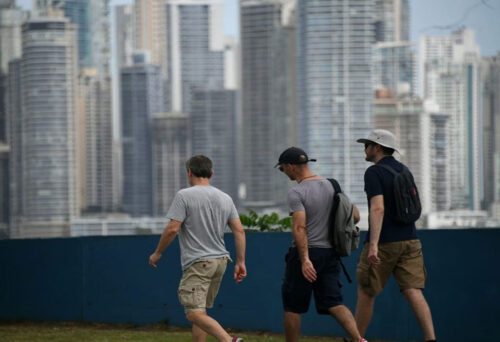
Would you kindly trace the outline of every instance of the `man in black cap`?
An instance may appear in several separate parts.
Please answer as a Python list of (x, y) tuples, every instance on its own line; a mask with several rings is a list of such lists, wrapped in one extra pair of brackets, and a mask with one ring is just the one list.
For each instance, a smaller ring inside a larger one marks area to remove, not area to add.
[[(288, 198), (292, 223), (293, 244), (286, 256), (286, 268), (284, 281), (282, 287), (282, 297), (284, 309), (284, 323), (286, 342), (293, 342), (298, 341), (301, 325), (301, 314), (308, 311), (311, 296), (313, 292), (318, 313), (332, 315), (351, 337), (356, 342), (366, 341), (360, 335), (353, 316), (349, 309), (344, 305), (339, 277), (340, 273), (340, 262), (328, 239), (329, 219), (333, 201), (334, 190), (330, 182), (312, 173), (307, 163), (316, 159), (309, 159), (307, 155), (302, 149), (295, 147), (290, 147), (282, 153), (276, 166), (291, 179), (299, 184), (289, 191)], [(355, 207), (355, 221), (359, 221), (359, 213)]]

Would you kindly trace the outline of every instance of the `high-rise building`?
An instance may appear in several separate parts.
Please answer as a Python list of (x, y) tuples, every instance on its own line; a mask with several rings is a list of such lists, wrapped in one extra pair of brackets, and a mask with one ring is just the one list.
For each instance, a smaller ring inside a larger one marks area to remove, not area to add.
[(416, 70), (415, 53), (413, 47), (413, 43), (409, 42), (410, 15), (409, 0), (375, 0), (375, 34), (374, 57), (374, 90), (390, 88), (396, 94), (415, 94)]
[(236, 202), (238, 199), (238, 190), (239, 176), (237, 160), (238, 156), (236, 147), (238, 136), (236, 129), (236, 91), (232, 90), (198, 90), (193, 93), (192, 111), (189, 122), (191, 142), (191, 155), (197, 155), (202, 154), (207, 156), (212, 160), (214, 171), (214, 175), (212, 179), (211, 184), (230, 195)]
[(222, 22), (223, 18), (223, 3), (219, 1), (199, 0), (195, 1), (187, 0), (168, 0), (165, 7), (166, 47), (166, 95), (167, 109), (189, 113), (191, 109), (191, 98), (193, 89), (222, 89), (224, 85), (224, 39)]
[(483, 94), (483, 139), (484, 155), (483, 159), (484, 179), (484, 196), (483, 209), (490, 209), (495, 202), (497, 207), (500, 207), (500, 52), (496, 56), (483, 58), (481, 68), (482, 72)]
[(35, 13), (40, 16), (46, 15), (55, 11), (59, 11), (63, 12), (65, 17), (69, 18), (71, 22), (77, 25), (78, 49), (79, 64), (80, 68), (96, 68), (101, 76), (106, 77), (109, 73), (110, 50), (109, 47), (109, 0), (34, 0), (35, 8)]
[(13, 183), (22, 185), (13, 196), (19, 198), (22, 208), (14, 208), (20, 216), (13, 219), (20, 225), (16, 230), (17, 237), (43, 237), (69, 235), (69, 221), (79, 215), (78, 181), (77, 134), (76, 124), (77, 112), (76, 104), (78, 67), (77, 60), (76, 27), (65, 18), (39, 18), (31, 20), (22, 25), (23, 39), (23, 52), (20, 70), (21, 112), (11, 112), (19, 108), (9, 102), (9, 116), (12, 121), (11, 126), (21, 134), (12, 138), (16, 143), (13, 149), (13, 165), (16, 170), (11, 174)]
[(7, 94), (6, 101), (8, 129), (8, 144), (10, 148), (9, 173), (9, 181), (10, 185), (9, 190), (9, 220), (9, 236), (14, 237), (19, 236), (19, 223), (22, 217), (23, 210), (22, 195), (23, 191), (22, 184), (23, 178), (21, 174), (21, 166), (22, 156), (21, 152), (22, 144), (22, 110), (21, 65), (22, 59), (14, 59), (9, 64), (9, 71), (7, 81)]
[(114, 22), (115, 26), (114, 28), (116, 39), (115, 43), (116, 57), (116, 62), (119, 67), (128, 66), (132, 64), (132, 55), (135, 50), (134, 21), (134, 5), (120, 5), (114, 7), (114, 14), (115, 18)]
[(241, 72), (242, 122), (241, 129), (242, 141), (241, 180), (243, 187), (242, 197), (245, 207), (255, 209), (286, 206), (287, 179), (273, 168), (281, 152), (288, 147), (296, 144), (294, 126), (296, 115), (296, 70), (296, 58), (295, 1), (279, 0), (260, 0), (258, 1), (241, 1), (240, 7), (241, 63)]
[(299, 59), (298, 63), (299, 77), (298, 83), (299, 111), (298, 125), (299, 145), (305, 149), (311, 157), (319, 159), (317, 165), (313, 165), (314, 172), (324, 177), (334, 177), (339, 181), (343, 189), (356, 204), (361, 205), (367, 202), (363, 189), (363, 174), (367, 166), (363, 150), (355, 140), (367, 135), (373, 126), (373, 97), (372, 84), (366, 80), (372, 80), (372, 47), (374, 39), (373, 16), (373, 2), (366, 0), (357, 1), (323, 1), (299, 2), (297, 12), (298, 43)]
[(481, 61), (479, 49), (475, 42), (473, 31), (462, 29), (445, 36), (422, 36), (419, 51), (420, 55), (419, 64), (421, 79), (420, 87), (424, 99), (433, 100), (438, 106), (438, 112), (450, 115), (449, 121), (450, 163), (452, 198), (451, 209), (462, 209), (479, 210), (483, 193), (482, 134), (482, 103), (480, 75), (480, 67)]
[(407, 41), (399, 42), (384, 42), (376, 43), (373, 50), (374, 56), (373, 72), (374, 76), (374, 90), (390, 88), (395, 94), (415, 94), (416, 68), (415, 53), (413, 49), (413, 43)]
[(8, 238), (10, 234), (9, 233), (10, 209), (9, 192), (9, 146), (4, 142), (0, 142), (0, 239)]
[(240, 53), (240, 48), (239, 44), (234, 37), (226, 37), (224, 44), (224, 89), (231, 89), (238, 90), (241, 88), (240, 61), (241, 58)]
[(410, 96), (395, 97), (390, 96), (379, 96), (375, 101), (375, 109), (374, 124), (375, 128), (385, 129), (395, 133), (396, 143), (402, 155), (395, 153), (395, 157), (408, 166), (412, 173), (420, 193), (423, 208), (422, 213), (426, 214), (437, 211), (448, 210), (450, 205), (451, 197), (449, 174), (447, 140), (447, 115), (434, 113), (431, 108), (426, 108), (421, 99)]
[(0, 73), (6, 74), (8, 71), (8, 62), (16, 58), (20, 58), (22, 53), (21, 46), (21, 26), (23, 22), (27, 17), (27, 13), (21, 9), (15, 6), (15, 0), (0, 2)]
[(112, 91), (113, 131), (113, 180), (114, 186), (113, 201), (117, 207), (122, 207), (121, 203), (123, 196), (123, 180), (121, 130), (120, 123), (121, 111), (120, 88), (121, 83), (120, 74), (120, 68), (133, 65), (132, 56), (135, 50), (135, 34), (134, 30), (135, 26), (134, 4), (126, 5), (114, 6), (113, 34), (114, 40), (112, 40), (113, 46), (112, 50), (114, 63), (111, 70), (112, 82)]
[(14, 0), (0, 2), (0, 142), (5, 142), (7, 133), (6, 112), (5, 100), (6, 94), (6, 86), (7, 82), (6, 75), (8, 72), (8, 64), (11, 60), (21, 57), (21, 25), (27, 16), (26, 12), (15, 6), (15, 2)]
[(394, 42), (409, 41), (410, 35), (410, 15), (409, 0), (375, 0), (375, 42)]
[(168, 0), (135, 0), (134, 7), (135, 21), (134, 19), (135, 44), (134, 46), (136, 50), (147, 51), (150, 53), (151, 63), (160, 66), (162, 71), (163, 77), (165, 77), (166, 67), (166, 60), (165, 55), (166, 51), (166, 40), (167, 30), (165, 24), (165, 4)]
[(166, 114), (159, 114), (154, 116), (153, 121), (153, 160), (154, 212), (154, 216), (165, 216), (170, 206), (177, 191), (188, 186), (187, 175), (185, 163), (190, 156), (190, 143), (188, 127), (188, 114), (177, 112), (171, 112)]
[(97, 69), (83, 69), (80, 74), (79, 96), (80, 122), (79, 129), (83, 130), (82, 135), (81, 147), (82, 167), (81, 171), (82, 181), (82, 207), (85, 212), (108, 212), (114, 210), (117, 204), (113, 202), (113, 142), (110, 89), (110, 80), (99, 77)]
[(153, 214), (153, 188), (152, 143), (151, 128), (153, 115), (163, 112), (163, 93), (160, 67), (148, 64), (145, 54), (137, 54), (133, 57), (135, 65), (121, 68), (121, 99), (122, 117), (121, 124), (122, 128), (123, 174), (123, 210), (133, 216), (149, 216)]

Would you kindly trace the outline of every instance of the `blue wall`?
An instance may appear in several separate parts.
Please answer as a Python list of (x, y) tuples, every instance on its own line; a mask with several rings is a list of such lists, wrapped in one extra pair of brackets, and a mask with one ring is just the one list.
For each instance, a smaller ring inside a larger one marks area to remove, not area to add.
[[(176, 290), (181, 274), (177, 239), (167, 250), (157, 269), (148, 266), (148, 257), (156, 246), (159, 236), (98, 237), (55, 239), (9, 240), (0, 241), (0, 319), (54, 320), (148, 324), (167, 320), (171, 325), (188, 325), (177, 299)], [(424, 293), (431, 307), (438, 337), (442, 341), (489, 341), (498, 334), (496, 326), (500, 317), (500, 249), (497, 245), (500, 240), (500, 229), (420, 231), (428, 275), (428, 283)], [(280, 288), (284, 267), (284, 257), (291, 239), (290, 233), (248, 233), (247, 238), (247, 260), (248, 278), (237, 286), (232, 279), (232, 266), (229, 266), (214, 308), (209, 312), (226, 327), (282, 332), (282, 316)], [(408, 305), (399, 293), (396, 283), (392, 280), (376, 301), (375, 314), (366, 336), (401, 341), (422, 341), (420, 330)], [(313, 335), (343, 335), (342, 329), (329, 317), (316, 315), (313, 303), (310, 312), (303, 317), (302, 333)], [(344, 282), (344, 292), (346, 303), (352, 310), (355, 306), (356, 285)], [(344, 260), (350, 274), (354, 277), (359, 252)], [(233, 237), (229, 233), (226, 237), (227, 247), (234, 256)]]

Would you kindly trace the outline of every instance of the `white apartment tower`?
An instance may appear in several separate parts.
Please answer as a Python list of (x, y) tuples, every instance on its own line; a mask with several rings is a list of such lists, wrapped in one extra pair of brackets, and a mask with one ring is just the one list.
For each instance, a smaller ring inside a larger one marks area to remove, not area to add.
[(419, 68), (421, 77), (420, 86), (423, 98), (435, 102), (438, 106), (438, 112), (449, 115), (449, 145), (452, 198), (451, 209), (460, 209), (479, 210), (483, 195), (482, 128), (481, 63), (480, 52), (474, 38), (473, 30), (462, 29), (445, 36), (422, 36), (420, 43), (420, 55)]

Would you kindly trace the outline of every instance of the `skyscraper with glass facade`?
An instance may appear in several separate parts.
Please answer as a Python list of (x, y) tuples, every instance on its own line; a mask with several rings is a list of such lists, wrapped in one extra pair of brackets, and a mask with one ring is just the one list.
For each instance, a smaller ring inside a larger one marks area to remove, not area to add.
[(65, 18), (40, 18), (29, 21), (22, 25), (23, 39), (23, 52), (19, 72), (21, 82), (19, 87), (13, 87), (12, 91), (19, 90), (22, 94), (12, 94), (12, 99), (19, 98), (21, 102), (20, 111), (15, 103), (9, 104), (12, 120), (11, 124), (22, 139), (14, 138), (13, 149), (15, 162), (12, 169), (13, 183), (20, 185), (13, 194), (14, 203), (19, 203), (22, 208), (16, 208), (15, 220), (18, 224), (16, 231), (17, 237), (42, 237), (68, 235), (70, 220), (79, 215), (78, 178), (78, 169), (76, 124), (77, 62), (76, 27)]
[(144, 56), (135, 55), (135, 65), (121, 68), (121, 75), (122, 141), (123, 155), (123, 210), (133, 216), (151, 216), (153, 212), (153, 177), (152, 154), (152, 141), (151, 130), (153, 114), (163, 113), (163, 93), (160, 67), (146, 63)]
[(273, 168), (281, 152), (286, 148), (297, 143), (294, 127), (296, 116), (296, 58), (295, 1), (260, 0), (258, 1), (241, 1), (240, 6), (242, 94), (242, 140), (241, 181), (244, 186), (243, 199), (245, 207), (255, 209), (277, 207), (286, 207), (287, 179)]
[(483, 92), (483, 137), (484, 159), (484, 199), (483, 208), (489, 210), (495, 202), (497, 207), (500, 207), (500, 52), (495, 56), (483, 58), (481, 65)]
[(91, 67), (96, 68), (101, 76), (106, 76), (109, 72), (109, 61), (110, 57), (109, 38), (109, 0), (35, 0), (36, 11), (42, 16), (54, 10), (61, 10), (65, 17), (69, 18), (71, 22), (77, 25), (78, 60), (80, 68), (87, 68)]
[(373, 72), (375, 89), (390, 89), (395, 94), (415, 94), (416, 72), (416, 61), (413, 43), (409, 42), (410, 22), (410, 9), (408, 0), (375, 0), (375, 25), (374, 66)]
[(191, 150), (193, 155), (203, 154), (209, 157), (212, 161), (215, 172), (211, 184), (230, 195), (236, 203), (238, 196), (238, 185), (239, 175), (237, 162), (238, 154), (236, 149), (238, 136), (236, 129), (236, 91), (232, 90), (198, 90), (193, 93), (192, 111), (189, 122), (191, 142)]
[(221, 1), (192, 0), (167, 0), (164, 8), (165, 12), (166, 48), (166, 89), (168, 109), (174, 111), (179, 111), (187, 113), (191, 112), (191, 103), (192, 91), (196, 89), (222, 89), (224, 85), (224, 41), (222, 20), (223, 16), (223, 5)]
[(308, 1), (298, 2), (297, 15), (298, 43), (298, 94), (299, 104), (298, 127), (299, 145), (307, 151), (310, 157), (319, 159), (313, 167), (314, 172), (324, 177), (334, 177), (339, 181), (343, 189), (355, 203), (363, 205), (367, 202), (363, 189), (363, 174), (367, 166), (362, 146), (355, 140), (368, 134), (373, 126), (373, 95), (372, 84), (366, 80), (372, 80), (372, 46), (374, 39), (373, 2), (365, 0), (339, 1)]

